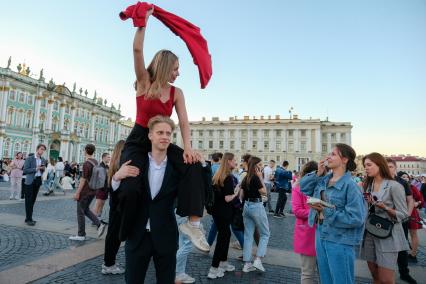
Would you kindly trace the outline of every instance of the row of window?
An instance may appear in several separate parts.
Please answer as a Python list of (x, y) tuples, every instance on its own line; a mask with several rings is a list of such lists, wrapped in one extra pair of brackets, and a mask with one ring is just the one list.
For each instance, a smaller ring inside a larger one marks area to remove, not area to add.
[[(295, 144), (291, 141), (287, 143), (287, 152), (293, 152), (296, 150), (302, 152), (307, 152), (307, 142), (305, 141), (300, 142), (299, 149), (295, 149)], [(249, 148), (246, 140), (242, 140), (239, 146), (239, 150), (258, 150), (258, 142), (253, 140)], [(263, 148), (259, 149), (262, 150), (269, 151), (271, 145), (269, 141), (263, 141)], [(281, 151), (286, 149), (282, 149), (282, 145), (281, 141), (275, 141), (275, 147), (276, 151)], [(237, 145), (236, 141), (232, 140), (229, 143), (229, 150), (235, 150)], [(205, 149), (205, 145), (203, 140), (198, 140), (197, 149)], [(225, 142), (222, 140), (220, 140), (218, 150), (228, 149), (228, 147), (225, 147)], [(210, 140), (207, 145), (207, 149), (214, 149), (214, 141)], [(191, 143), (192, 145), (192, 140)]]
[(33, 95), (29, 94), (25, 94), (24, 92), (19, 92), (19, 95), (18, 92), (15, 90), (11, 90), (9, 93), (9, 100), (14, 101), (16, 101), (23, 104), (33, 105), (34, 101), (34, 99)]
[(405, 168), (420, 168), (420, 164), (398, 164), (398, 167)]
[(22, 152), (25, 158), (28, 154), (29, 154), (31, 145), (31, 142), (27, 140), (28, 141), (18, 141), (12, 142), (11, 138), (7, 138), (4, 140), (3, 151), (3, 157), (5, 157), (14, 158), (15, 156), (18, 152)]

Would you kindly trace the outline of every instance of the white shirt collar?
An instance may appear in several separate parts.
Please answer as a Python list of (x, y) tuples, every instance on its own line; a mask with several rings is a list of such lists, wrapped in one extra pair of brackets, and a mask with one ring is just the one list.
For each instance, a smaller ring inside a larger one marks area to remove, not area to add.
[(167, 164), (167, 154), (164, 159), (160, 164), (161, 165), (157, 165), (157, 163), (152, 156), (152, 154), (150, 151), (148, 154), (150, 165), (152, 165), (156, 168), (161, 168), (166, 166)]

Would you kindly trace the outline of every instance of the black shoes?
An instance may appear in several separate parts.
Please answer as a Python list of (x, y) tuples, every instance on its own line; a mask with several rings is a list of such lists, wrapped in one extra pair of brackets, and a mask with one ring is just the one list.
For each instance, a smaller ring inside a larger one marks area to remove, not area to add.
[(417, 281), (414, 279), (408, 274), (404, 275), (400, 275), (400, 279), (411, 284), (417, 284)]
[(30, 221), (25, 221), (25, 223), (29, 226), (34, 226), (36, 223), (36, 221), (32, 220), (28, 220)]

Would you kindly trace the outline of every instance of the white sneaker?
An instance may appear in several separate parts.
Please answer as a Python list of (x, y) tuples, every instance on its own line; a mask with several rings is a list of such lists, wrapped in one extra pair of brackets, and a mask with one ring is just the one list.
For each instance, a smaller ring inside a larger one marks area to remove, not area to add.
[(224, 273), (222, 269), (218, 268), (210, 267), (210, 268), (209, 272), (207, 276), (209, 279), (213, 279), (220, 278), (224, 276)]
[(226, 261), (224, 262), (220, 262), (219, 268), (226, 272), (230, 272), (235, 270), (235, 266), (234, 266), (230, 264)]
[(237, 241), (235, 241), (231, 243), (230, 246), (230, 247), (238, 250), (242, 250), (240, 243)]
[(175, 279), (175, 282), (186, 283), (194, 283), (195, 281), (195, 279), (188, 275), (189, 274), (183, 273), (178, 275), (177, 275)]
[(113, 265), (108, 267), (109, 266), (105, 266), (105, 264), (102, 264), (102, 274), (122, 274), (126, 271), (125, 270), (121, 268), (116, 264)]
[(86, 240), (85, 236), (81, 236), (75, 235), (77, 236), (71, 236), (70, 235), (69, 240), (78, 241), (84, 241)]
[(98, 228), (97, 230), (98, 234), (98, 238), (100, 238), (103, 234), (105, 231), (106, 225), (102, 220), (101, 223)]
[(199, 227), (191, 225), (189, 221), (179, 225), (179, 230), (184, 234), (188, 236), (195, 247), (201, 251), (205, 252), (209, 252), (210, 248), (209, 244), (208, 244), (204, 233), (202, 232), (201, 225)]
[(243, 267), (242, 271), (246, 273), (251, 272), (256, 270), (256, 269), (251, 262), (246, 262)]
[(263, 272), (265, 272), (265, 268), (264, 268), (262, 263), (260, 259), (258, 258), (256, 258), (253, 263), (253, 267), (254, 267), (259, 270)]

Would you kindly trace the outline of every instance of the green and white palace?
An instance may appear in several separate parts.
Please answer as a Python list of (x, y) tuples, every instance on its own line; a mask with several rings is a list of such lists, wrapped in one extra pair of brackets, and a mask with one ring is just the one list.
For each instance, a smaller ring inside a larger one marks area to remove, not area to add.
[(71, 91), (65, 84), (59, 85), (55, 84), (52, 78), (48, 83), (43, 76), (43, 68), (40, 72), (39, 78), (30, 77), (30, 68), (20, 63), (14, 72), (11, 68), (11, 59), (10, 57), (6, 68), (0, 68), (0, 159), (7, 158), (13, 158), (17, 152), (23, 152), (24, 156), (34, 152), (37, 144), (44, 143), (48, 148), (46, 157), (56, 159), (60, 156), (66, 161), (84, 162), (84, 147), (88, 142), (96, 145), (96, 158), (99, 159), (103, 152), (111, 152), (116, 142), (127, 137), (133, 125), (130, 120), (123, 120), (120, 110), (120, 104), (117, 109), (113, 104), (107, 107), (107, 101), (100, 97), (95, 92), (92, 98), (88, 98), (88, 91), (81, 88), (77, 91), (75, 82)]

